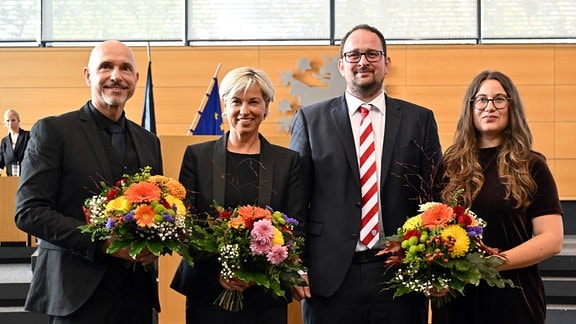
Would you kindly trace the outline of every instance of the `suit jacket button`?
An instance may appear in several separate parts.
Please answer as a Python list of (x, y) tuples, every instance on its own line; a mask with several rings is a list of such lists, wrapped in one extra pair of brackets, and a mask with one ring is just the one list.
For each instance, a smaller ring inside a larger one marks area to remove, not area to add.
[(358, 239), (358, 234), (354, 233), (352, 235), (353, 240), (354, 239)]
[(356, 202), (356, 207), (361, 208), (362, 206), (361, 207), (361, 202)]

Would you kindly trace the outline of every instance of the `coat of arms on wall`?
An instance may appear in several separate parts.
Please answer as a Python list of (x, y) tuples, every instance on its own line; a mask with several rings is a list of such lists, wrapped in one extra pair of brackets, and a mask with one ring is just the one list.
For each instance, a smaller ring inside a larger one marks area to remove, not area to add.
[[(346, 87), (345, 81), (338, 71), (338, 56), (336, 55), (330, 58), (324, 54), (322, 64), (317, 68), (312, 68), (316, 64), (307, 58), (303, 57), (297, 63), (298, 72), (294, 72), (291, 68), (287, 71), (280, 71), (281, 74), (280, 81), (284, 87), (289, 86), (289, 92), (294, 100), (283, 99), (278, 102), (278, 110), (284, 114), (287, 114), (307, 105), (339, 96), (343, 95)], [(276, 119), (279, 124), (278, 130), (288, 132), (289, 134), (292, 116), (286, 118), (282, 117)]]

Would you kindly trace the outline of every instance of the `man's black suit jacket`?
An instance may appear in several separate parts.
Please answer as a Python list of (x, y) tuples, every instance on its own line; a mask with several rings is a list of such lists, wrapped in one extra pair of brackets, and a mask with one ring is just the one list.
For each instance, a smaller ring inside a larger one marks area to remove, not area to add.
[[(31, 136), (22, 165), (22, 172), (16, 198), (16, 224), (22, 230), (41, 239), (39, 254), (25, 306), (27, 310), (58, 316), (65, 316), (71, 314), (85, 303), (99, 284), (109, 265), (101, 254), (101, 242), (92, 242), (89, 234), (81, 234), (78, 226), (86, 223), (82, 208), (84, 200), (100, 192), (99, 181), (103, 180), (112, 185), (119, 179), (113, 179), (113, 174), (100, 133), (87, 103), (81, 109), (55, 117), (48, 117), (40, 120), (31, 128)], [(133, 122), (127, 120), (127, 129), (132, 139), (139, 161), (140, 167), (150, 166), (154, 175), (162, 172), (162, 159), (159, 139), (154, 135)], [(114, 281), (106, 284), (115, 285)]]

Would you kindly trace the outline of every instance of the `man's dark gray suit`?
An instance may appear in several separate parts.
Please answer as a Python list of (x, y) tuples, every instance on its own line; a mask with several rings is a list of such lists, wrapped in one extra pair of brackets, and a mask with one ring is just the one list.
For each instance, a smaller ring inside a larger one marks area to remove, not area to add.
[[(346, 100), (343, 96), (305, 107), (297, 112), (293, 121), (290, 148), (301, 153), (304, 183), (310, 203), (307, 215), (307, 239), (304, 259), (307, 266), (312, 300), (315, 296), (330, 297), (340, 292), (341, 286), (352, 265), (359, 236), (361, 220), (361, 192), (358, 161)], [(429, 179), (434, 163), (438, 161), (441, 153), (436, 123), (432, 111), (408, 102), (386, 96), (386, 116), (382, 152), (380, 182), (380, 199), (385, 235), (393, 235), (408, 217), (417, 214), (420, 183)], [(406, 321), (395, 321), (388, 316), (386, 323), (416, 323), (406, 314)], [(385, 278), (380, 275), (372, 280), (379, 290)], [(425, 299), (421, 296), (411, 296), (418, 304), (425, 305)], [(341, 318), (334, 318), (332, 323), (349, 323)], [(384, 291), (383, 294), (389, 294), (392, 303), (391, 291)], [(403, 299), (396, 297), (395, 302)], [(383, 261), (381, 267), (384, 271)]]
[[(38, 257), (25, 308), (31, 311), (57, 316), (66, 316), (74, 312), (87, 302), (99, 285), (103, 284), (109, 287), (119, 286), (125, 278), (110, 275), (110, 273), (123, 273), (112, 268), (124, 267), (123, 261), (103, 254), (101, 242), (92, 242), (89, 235), (81, 234), (78, 226), (86, 223), (82, 208), (84, 200), (100, 192), (98, 185), (100, 180), (112, 184), (116, 182), (122, 174), (122, 164), (109, 159), (111, 147), (104, 140), (104, 131), (98, 128), (88, 102), (81, 109), (55, 117), (49, 117), (38, 121), (31, 129), (31, 136), (23, 163), (19, 187), (16, 199), (16, 223), (20, 229), (41, 239)], [(162, 161), (159, 138), (126, 118), (126, 128), (137, 158), (137, 162), (138, 167), (151, 166), (153, 175), (162, 173)], [(158, 305), (157, 287), (155, 281), (155, 271), (149, 271), (154, 291), (154, 304)], [(102, 282), (107, 273), (106, 282)]]

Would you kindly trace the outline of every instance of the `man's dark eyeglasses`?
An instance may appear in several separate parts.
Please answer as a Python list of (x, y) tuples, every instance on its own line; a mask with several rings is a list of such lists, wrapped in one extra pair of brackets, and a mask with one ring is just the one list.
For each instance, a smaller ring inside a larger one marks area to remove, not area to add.
[(346, 62), (351, 63), (358, 63), (361, 59), (361, 58), (363, 54), (366, 58), (368, 62), (377, 62), (381, 60), (384, 54), (384, 52), (383, 51), (373, 50), (369, 50), (365, 52), (361, 52), (353, 51), (344, 53), (343, 56)]

